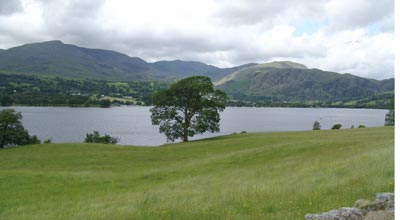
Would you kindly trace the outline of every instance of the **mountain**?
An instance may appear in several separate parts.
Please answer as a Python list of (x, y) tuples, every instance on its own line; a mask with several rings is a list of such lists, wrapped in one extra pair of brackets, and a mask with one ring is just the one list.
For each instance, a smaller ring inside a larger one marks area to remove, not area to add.
[(342, 74), (314, 69), (308, 69), (305, 65), (287, 61), (275, 62), (257, 65), (241, 69), (228, 75), (214, 84), (219, 88), (223, 90), (229, 94), (233, 99), (242, 100), (250, 100), (278, 102), (297, 102), (316, 101), (331, 102), (339, 100), (349, 100), (376, 95), (376, 94), (394, 91), (394, 79), (382, 80), (382, 81), (364, 78), (348, 74)]
[(202, 63), (189, 61), (162, 61), (153, 63), (149, 63), (140, 58), (134, 57), (130, 57), (124, 54), (109, 50), (83, 48), (74, 45), (66, 44), (60, 41), (49, 41), (47, 42), (28, 44), (4, 50), (0, 50), (0, 71), (8, 73), (21, 74), (30, 74), (42, 76), (56, 76), (66, 78), (95, 79), (110, 80), (114, 81), (123, 80), (172, 80), (179, 78), (196, 75), (204, 75), (208, 76), (214, 80), (220, 79), (228, 74), (245, 67), (251, 66), (257, 64), (249, 64), (232, 68), (220, 68)]
[(151, 63), (152, 67), (158, 70), (162, 73), (166, 74), (170, 73), (174, 73), (175, 76), (182, 78), (192, 76), (194, 72), (196, 76), (197, 75), (201, 75), (208, 76), (214, 81), (218, 80), (231, 73), (244, 68), (256, 65), (255, 63), (251, 63), (235, 67), (229, 68), (220, 68), (202, 63), (201, 62), (189, 61), (173, 60), (175, 61), (162, 61)]

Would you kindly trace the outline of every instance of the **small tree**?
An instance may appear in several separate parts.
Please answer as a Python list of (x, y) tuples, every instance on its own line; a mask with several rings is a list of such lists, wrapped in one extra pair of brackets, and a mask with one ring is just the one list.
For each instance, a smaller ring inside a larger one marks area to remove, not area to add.
[(343, 126), (340, 124), (336, 124), (334, 125), (333, 125), (332, 129), (331, 127), (332, 130), (339, 129)]
[(214, 90), (213, 85), (209, 77), (202, 76), (195, 76), (193, 77), (185, 78), (173, 84), (166, 90), (155, 93), (153, 100), (154, 107), (150, 109), (152, 122), (153, 125), (160, 125), (159, 129), (160, 133), (164, 133), (166, 136), (168, 141), (173, 141), (176, 139), (181, 139), (185, 142), (188, 141), (188, 137), (203, 133), (207, 131), (214, 132), (219, 132), (219, 123), (220, 119), (219, 112), (222, 112), (225, 108), (227, 97), (225, 93), (219, 90)]
[(21, 121), (22, 117), (21, 113), (17, 113), (12, 109), (6, 109), (1, 111), (0, 112), (0, 148), (9, 147), (20, 145), (35, 144), (40, 144), (40, 140), (35, 136), (30, 136), (27, 131), (23, 126)]
[(384, 125), (387, 126), (394, 126), (395, 124), (395, 109), (394, 111), (395, 105), (395, 101), (393, 97), (390, 101), (389, 110), (390, 111), (386, 114), (385, 118), (385, 122)]
[(386, 114), (385, 119), (385, 124), (383, 125), (388, 126), (394, 126), (395, 124), (395, 114), (394, 110), (388, 110), (390, 111)]
[(313, 130), (320, 130), (320, 123), (317, 121), (315, 121), (313, 125)]
[(119, 138), (117, 137), (113, 137), (107, 134), (106, 134), (103, 136), (100, 135), (98, 131), (95, 130), (93, 133), (87, 133), (84, 142), (87, 143), (98, 143), (111, 144), (115, 144), (119, 142)]

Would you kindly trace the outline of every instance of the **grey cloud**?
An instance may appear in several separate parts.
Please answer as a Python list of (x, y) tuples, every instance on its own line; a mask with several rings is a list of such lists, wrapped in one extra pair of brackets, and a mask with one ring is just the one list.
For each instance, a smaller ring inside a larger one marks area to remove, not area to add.
[(273, 0), (240, 0), (236, 1), (222, 0), (218, 0), (221, 5), (219, 12), (216, 15), (221, 23), (226, 23), (232, 25), (251, 25), (259, 23), (266, 23), (272, 25), (279, 23), (288, 22), (285, 15), (286, 13), (295, 14), (303, 18), (319, 16), (322, 11), (324, 4), (328, 0), (310, 0), (305, 2), (296, 0), (277, 1)]
[(14, 14), (14, 13), (23, 11), (22, 5), (20, 1), (21, 0), (0, 0), (0, 16), (3, 15), (9, 15)]
[(336, 30), (358, 28), (362, 27), (366, 27), (373, 24), (380, 23), (384, 21), (389, 22), (386, 27), (394, 26), (394, 20), (389, 19), (393, 17), (394, 11), (394, 0), (390, 0), (370, 1), (356, 1), (356, 3), (362, 2), (360, 4), (356, 4), (349, 0), (349, 4), (345, 7), (341, 7), (335, 8), (333, 5), (332, 8), (327, 8), (327, 13), (329, 14), (330, 26), (329, 30)]

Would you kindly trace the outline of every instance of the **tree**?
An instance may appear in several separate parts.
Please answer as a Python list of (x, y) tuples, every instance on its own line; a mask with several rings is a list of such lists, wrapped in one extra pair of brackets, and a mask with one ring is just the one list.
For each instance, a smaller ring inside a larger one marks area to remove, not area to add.
[(390, 103), (390, 108), (389, 112), (385, 115), (385, 124), (383, 125), (388, 126), (394, 126), (395, 122), (395, 116), (394, 105), (395, 107), (394, 103), (394, 99), (392, 99)]
[(13, 102), (10, 96), (4, 95), (2, 96), (0, 96), (0, 106), (10, 106), (14, 103)]
[(388, 126), (394, 126), (395, 122), (395, 114), (394, 110), (389, 110), (389, 111), (385, 116), (385, 124), (383, 125)]
[(21, 121), (22, 117), (21, 113), (17, 113), (12, 109), (5, 109), (0, 112), (0, 148), (9, 147), (20, 145), (33, 144), (39, 144), (40, 140), (35, 136), (30, 136), (27, 131), (23, 126)]
[(320, 123), (317, 121), (315, 121), (313, 125), (313, 130), (320, 130)]
[(219, 90), (214, 90), (213, 85), (209, 77), (201, 76), (195, 76), (183, 79), (174, 83), (167, 89), (163, 91), (156, 92), (153, 97), (153, 103), (154, 107), (150, 109), (151, 113), (152, 125), (159, 125), (159, 132), (165, 134), (169, 142), (179, 138), (185, 142), (188, 141), (188, 137), (192, 137), (196, 134), (200, 134), (208, 131), (213, 133), (219, 131), (219, 125), (220, 117), (219, 113), (225, 109), (225, 105), (228, 99), (226, 94)]

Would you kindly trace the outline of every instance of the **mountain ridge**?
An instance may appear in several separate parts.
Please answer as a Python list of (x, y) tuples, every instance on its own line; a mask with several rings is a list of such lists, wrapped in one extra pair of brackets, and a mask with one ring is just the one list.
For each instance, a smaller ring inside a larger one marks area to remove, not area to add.
[(234, 99), (243, 100), (253, 99), (264, 100), (269, 100), (281, 102), (288, 102), (299, 101), (303, 102), (317, 100), (326, 102), (327, 101), (348, 100), (375, 95), (381, 93), (394, 91), (394, 79), (379, 80), (373, 79), (369, 79), (349, 74), (341, 74), (317, 69), (299, 68), (286, 68), (285, 66), (275, 67), (267, 64), (263, 64), (241, 69), (226, 76), (214, 84), (216, 87), (224, 91)]
[(87, 48), (70, 44), (66, 44), (59, 40), (54, 40), (45, 42), (26, 44), (0, 51), (0, 71), (21, 74), (46, 75), (70, 78), (91, 78), (107, 80), (169, 80), (196, 75), (205, 75), (215, 80), (219, 79), (230, 73), (245, 67), (251, 66), (256, 64), (251, 63), (229, 68), (222, 68), (195, 61), (184, 61), (180, 60), (166, 61), (148, 62), (138, 57), (131, 57), (125, 54), (110, 50)]

